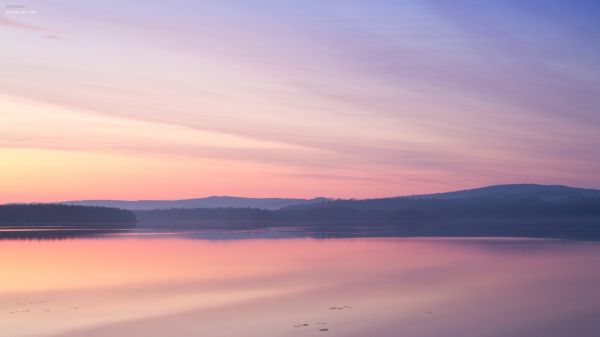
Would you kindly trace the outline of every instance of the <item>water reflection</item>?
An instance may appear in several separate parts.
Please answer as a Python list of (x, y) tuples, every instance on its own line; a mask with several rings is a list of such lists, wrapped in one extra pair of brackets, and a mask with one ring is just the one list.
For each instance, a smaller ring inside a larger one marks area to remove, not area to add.
[[(159, 224), (150, 226), (146, 225), (139, 225), (138, 227), (122, 228), (107, 227), (93, 228), (82, 226), (78, 228), (45, 227), (0, 227), (0, 240), (22, 239), (27, 240), (54, 240), (97, 237), (132, 236), (181, 236), (191, 239), (214, 240), (265, 239), (298, 238), (347, 238), (424, 237), (440, 238), (449, 237), (459, 238), (470, 237), (476, 238), (487, 237), (512, 237), (549, 238), (594, 241), (600, 241), (600, 231), (588, 228), (584, 231), (557, 229), (550, 226), (540, 225), (534, 230), (525, 226), (521, 231), (513, 229), (502, 231), (497, 231), (487, 229), (482, 231), (463, 230), (441, 224), (436, 228), (418, 231), (408, 231), (404, 228), (382, 225), (362, 226), (343, 224), (288, 226), (279, 227), (275, 226), (262, 226), (237, 224), (203, 225)], [(538, 228), (551, 228), (546, 231)]]
[[(436, 239), (378, 238), (328, 239), (295, 238), (230, 240), (199, 240), (200, 236), (216, 233), (189, 232), (184, 235), (197, 238), (193, 240), (172, 232), (120, 232), (100, 240), (88, 238), (53, 241), (30, 241), (8, 240), (0, 242), (0, 280), (0, 326), (5, 336), (109, 336), (313, 336), (319, 334), (330, 336), (514, 336), (598, 336), (600, 325), (595, 318), (600, 309), (600, 296), (596, 291), (599, 280), (600, 245), (592, 242), (530, 239)], [(254, 235), (243, 231), (231, 234), (235, 236)]]
[(0, 229), (0, 240), (63, 240), (81, 238), (110, 236), (135, 232), (134, 228), (112, 228), (108, 229), (100, 228), (74, 228), (52, 227), (5, 227)]
[(370, 228), (364, 227), (349, 226), (337, 228), (300, 227), (268, 227), (231, 229), (211, 228), (200, 228), (196, 226), (184, 227), (175, 227), (163, 226), (149, 228), (145, 227), (137, 228), (111, 228), (107, 229), (97, 228), (27, 227), (0, 228), (0, 240), (11, 240), (15, 239), (30, 240), (54, 240), (84, 238), (94, 238), (125, 236), (178, 236), (191, 239), (214, 240), (265, 239), (298, 238), (345, 238), (368, 237), (396, 237), (400, 234), (392, 228), (384, 227), (374, 227)]

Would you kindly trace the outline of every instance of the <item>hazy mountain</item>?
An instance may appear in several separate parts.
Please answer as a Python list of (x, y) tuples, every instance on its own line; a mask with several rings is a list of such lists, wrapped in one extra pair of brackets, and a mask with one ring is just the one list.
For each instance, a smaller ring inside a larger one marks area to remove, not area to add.
[(591, 189), (577, 188), (561, 185), (518, 184), (507, 184), (503, 185), (496, 185), (479, 188), (456, 191), (450, 192), (420, 195), (407, 196), (408, 198), (443, 199), (487, 198), (512, 198), (535, 197), (550, 201), (553, 200), (562, 200), (574, 197), (600, 197), (600, 190)]
[(113, 207), (131, 210), (143, 210), (166, 209), (180, 208), (180, 209), (203, 208), (220, 208), (224, 207), (231, 208), (255, 208), (273, 210), (296, 205), (320, 203), (326, 202), (330, 199), (324, 198), (303, 199), (285, 198), (251, 198), (224, 196), (213, 196), (204, 198), (176, 200), (139, 200), (135, 201), (113, 200), (92, 200), (70, 201), (59, 202), (62, 204), (88, 206), (94, 206)]
[(497, 185), (465, 190), (441, 193), (358, 200), (332, 200), (325, 198), (302, 199), (288, 198), (250, 198), (226, 196), (213, 196), (204, 198), (175, 200), (139, 200), (135, 201), (113, 200), (91, 200), (69, 201), (60, 202), (60, 204), (113, 207), (134, 210), (170, 209), (177, 208), (185, 209), (202, 208), (247, 208), (245, 207), (273, 210), (288, 208), (311, 208), (318, 207), (345, 206), (349, 205), (375, 209), (403, 207), (407, 199), (419, 200), (424, 199), (447, 200), (472, 199), (510, 199), (537, 198), (547, 201), (558, 201), (581, 197), (600, 197), (600, 190), (577, 188), (559, 185), (513, 184)]
[[(63, 202), (72, 205), (115, 207), (134, 210), (139, 226), (169, 227), (176, 226), (215, 226), (222, 228), (302, 227), (323, 235), (334, 232), (338, 235), (345, 235), (359, 230), (363, 233), (375, 235), (384, 231), (386, 235), (411, 236), (522, 236), (591, 239), (600, 240), (600, 190), (584, 189), (553, 185), (516, 184), (491, 186), (468, 190), (435, 194), (359, 200), (334, 200), (322, 198), (303, 199), (218, 197), (183, 200), (144, 200), (138, 201), (96, 200)], [(31, 223), (40, 219), (63, 219), (63, 214), (71, 214), (69, 220), (78, 220), (75, 215), (80, 209), (72, 208), (67, 212), (42, 205), (28, 209), (8, 205), (3, 208), (14, 213), (0, 212), (0, 217), (11, 223)], [(87, 214), (98, 211), (94, 208), (85, 210)], [(101, 215), (107, 217), (108, 210)]]
[(497, 185), (467, 190), (433, 194), (404, 196), (372, 199), (347, 199), (333, 200), (325, 204), (301, 205), (292, 205), (283, 210), (307, 209), (341, 207), (357, 208), (363, 210), (425, 209), (429, 210), (447, 208), (456, 211), (462, 207), (469, 207), (474, 212), (480, 210), (492, 208), (498, 209), (505, 208), (504, 212), (508, 214), (527, 205), (544, 203), (548, 205), (563, 204), (580, 204), (581, 202), (600, 199), (600, 190), (577, 188), (559, 185), (513, 184), (509, 185)]
[(295, 205), (273, 210), (223, 208), (215, 209), (208, 208), (135, 211), (141, 226), (195, 226), (223, 228), (281, 227), (308, 228), (310, 232), (325, 236), (330, 235), (351, 235), (357, 231), (365, 235), (418, 236), (506, 236), (572, 238), (591, 240), (600, 240), (600, 191), (559, 186), (529, 185), (502, 185), (455, 192), (427, 195), (358, 200), (333, 200), (321, 203)]

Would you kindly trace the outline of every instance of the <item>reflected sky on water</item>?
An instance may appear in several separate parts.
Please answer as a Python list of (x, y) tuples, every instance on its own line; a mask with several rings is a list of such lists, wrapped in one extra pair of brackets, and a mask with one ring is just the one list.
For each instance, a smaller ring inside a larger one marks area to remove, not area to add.
[(313, 336), (320, 333), (329, 336), (489, 336), (598, 336), (600, 325), (595, 318), (600, 310), (600, 296), (596, 291), (600, 276), (600, 245), (593, 242), (542, 239), (496, 238), (339, 238), (323, 239), (300, 237), (274, 230), (262, 232), (240, 230), (231, 232), (219, 231), (162, 232), (138, 231), (103, 233), (98, 237), (75, 237), (59, 240), (6, 239), (0, 242), (1, 269), (0, 320), (3, 336), (191, 336)]

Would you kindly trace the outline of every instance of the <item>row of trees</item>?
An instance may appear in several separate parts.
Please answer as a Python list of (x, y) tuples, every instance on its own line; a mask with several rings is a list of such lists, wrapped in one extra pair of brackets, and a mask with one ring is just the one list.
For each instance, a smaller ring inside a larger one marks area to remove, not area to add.
[(131, 224), (136, 222), (136, 217), (133, 212), (121, 209), (104, 207), (63, 205), (57, 204), (9, 204), (7, 205), (0, 205), (0, 225), (7, 226), (34, 225), (62, 225), (64, 224), (85, 226), (91, 224)]
[(237, 221), (256, 222), (264, 224), (295, 222), (344, 222), (348, 223), (361, 222), (398, 224), (419, 223), (437, 220), (470, 219), (552, 218), (561, 217), (565, 218), (600, 217), (600, 198), (574, 198), (556, 202), (547, 201), (540, 198), (526, 198), (504, 199), (488, 198), (458, 199), (454, 200), (394, 198), (390, 199), (366, 200), (342, 200), (319, 204), (295, 206), (273, 211), (250, 208), (215, 208), (177, 209), (146, 211), (137, 211), (139, 221), (157, 221), (161, 222), (178, 221)]

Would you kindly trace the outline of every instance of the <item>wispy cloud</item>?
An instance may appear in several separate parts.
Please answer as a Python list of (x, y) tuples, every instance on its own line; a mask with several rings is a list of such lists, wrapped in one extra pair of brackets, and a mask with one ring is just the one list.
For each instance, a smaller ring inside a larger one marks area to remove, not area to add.
[(10, 19), (4, 16), (0, 16), (0, 26), (6, 27), (12, 29), (33, 32), (43, 34), (42, 37), (46, 39), (54, 40), (58, 40), (63, 39), (62, 37), (49, 31), (49, 30), (43, 27), (36, 25), (26, 23), (16, 20)]
[(0, 16), (0, 26), (2, 26), (14, 29), (33, 31), (40, 32), (46, 32), (46, 30), (38, 26), (20, 22), (16, 20), (13, 20), (3, 16)]

